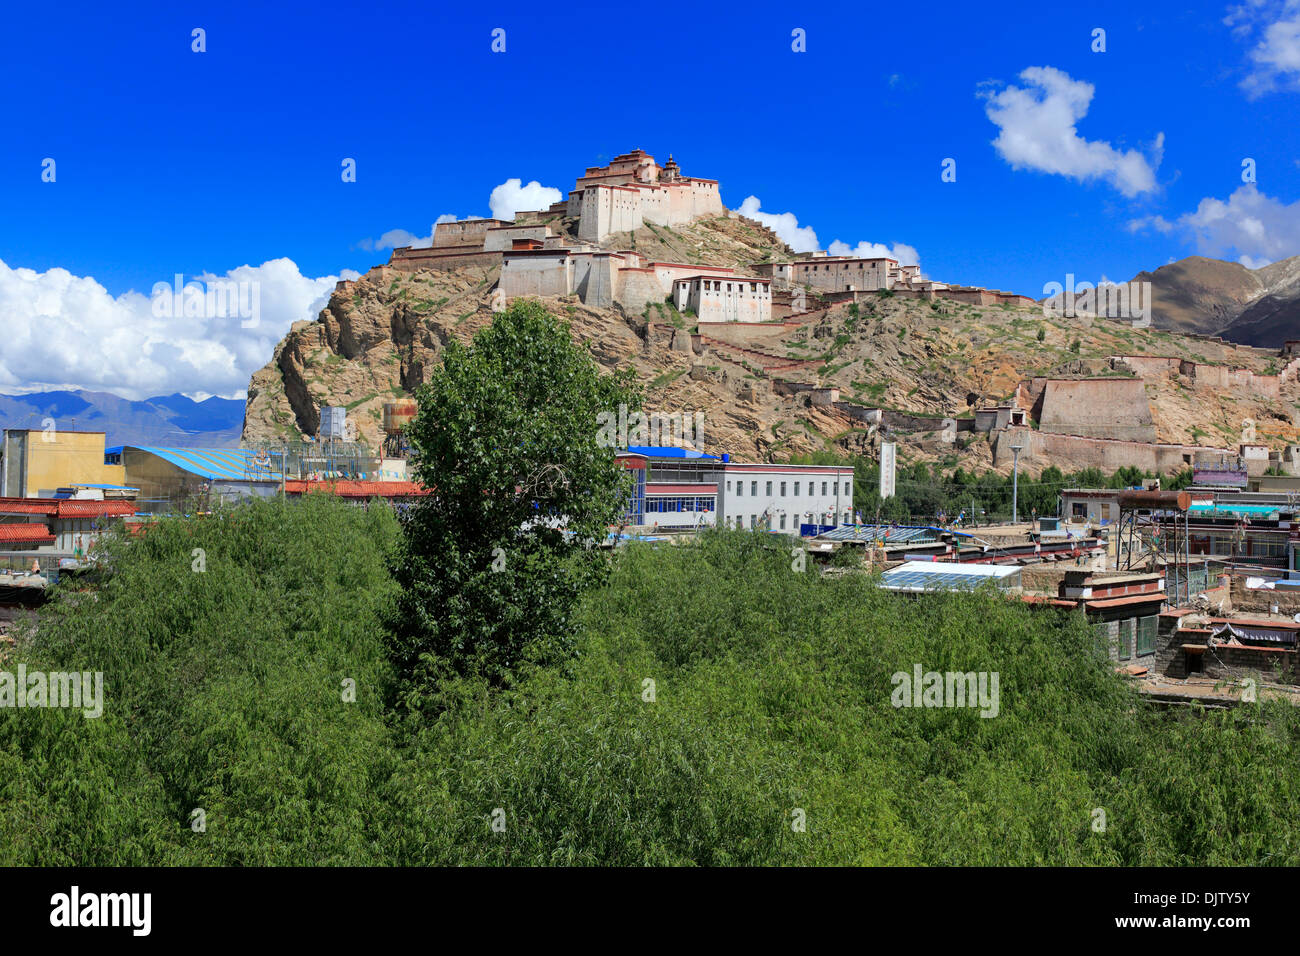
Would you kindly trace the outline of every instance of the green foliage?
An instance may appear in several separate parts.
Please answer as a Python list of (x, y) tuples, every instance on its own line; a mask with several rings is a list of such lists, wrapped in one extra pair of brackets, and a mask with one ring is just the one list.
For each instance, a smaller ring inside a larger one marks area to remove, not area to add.
[(469, 348), (450, 341), (441, 365), (417, 394), (419, 413), (407, 432), (417, 459), (415, 477), (433, 492), (411, 511), (391, 567), (402, 590), (390, 623), (389, 652), (404, 682), (403, 698), (415, 710), (445, 673), (483, 674), (495, 685), (507, 684), (526, 665), (562, 662), (573, 652), (572, 608), (583, 590), (598, 580), (606, 565), (599, 552), (583, 542), (600, 542), (625, 509), (629, 494), (627, 474), (614, 457), (615, 440), (604, 441), (598, 431), (601, 413), (618, 421), (620, 404), (635, 412), (641, 406), (630, 373), (606, 377), (560, 323), (535, 301), (519, 300), (476, 335)]
[[(103, 672), (104, 713), (95, 719), (70, 710), (0, 710), (0, 863), (7, 865), (287, 865), (378, 862), (369, 827), (381, 807), (374, 789), (393, 772), (382, 708), (389, 676), (380, 638), (378, 608), (393, 592), (382, 557), (398, 533), (391, 511), (381, 505), (365, 511), (322, 496), (297, 503), (263, 502), (200, 520), (164, 519), (138, 541), (110, 540), (104, 560), (113, 570), (93, 593), (61, 592), (42, 614), (41, 628), (4, 667)], [(201, 807), (208, 818), (206, 834), (191, 831), (191, 812)], [(356, 681), (356, 703), (342, 703), (343, 679)], [(204, 571), (195, 570), (201, 548)]]
[[(608, 581), (586, 593), (575, 615), (578, 655), (571, 665), (530, 668), (504, 690), (475, 673), (438, 682), (438, 707), (427, 721), (409, 721), (383, 704), (392, 675), (380, 637), (379, 608), (394, 595), (381, 557), (401, 536), (386, 506), (356, 509), (324, 498), (262, 502), (207, 520), (165, 520), (142, 539), (109, 544), (110, 573), (94, 595), (63, 594), (16, 659), (30, 666), (103, 669), (108, 706), (98, 721), (68, 711), (0, 711), (0, 863), (8, 865), (646, 865), (1294, 865), (1300, 861), (1300, 777), (1280, 771), (1300, 758), (1300, 716), (1278, 701), (1230, 712), (1160, 711), (1144, 705), (1097, 651), (1091, 630), (1075, 615), (1029, 607), (990, 591), (908, 597), (879, 590), (869, 575), (794, 571), (788, 544), (768, 535), (714, 530), (686, 547), (634, 545), (615, 553)], [(924, 670), (998, 673), (999, 715), (987, 719), (971, 708), (894, 708), (893, 674)], [(356, 679), (356, 702), (340, 699), (343, 677)], [(191, 810), (205, 809), (206, 833), (190, 829)], [(195, 547), (206, 549), (206, 572), (191, 571)], [(1106, 832), (1091, 830), (1094, 807), (1107, 813)]]

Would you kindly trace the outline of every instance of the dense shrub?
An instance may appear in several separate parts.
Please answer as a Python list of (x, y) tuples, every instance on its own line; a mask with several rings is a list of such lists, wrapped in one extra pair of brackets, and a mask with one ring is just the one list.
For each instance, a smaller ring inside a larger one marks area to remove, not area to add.
[[(570, 668), (530, 666), (505, 690), (479, 674), (446, 679), (434, 715), (418, 720), (383, 703), (393, 682), (378, 623), (395, 590), (383, 563), (399, 532), (387, 508), (355, 509), (324, 499), (263, 502), (210, 520), (164, 522), (142, 539), (111, 546), (112, 573), (93, 595), (64, 594), (9, 663), (105, 671), (107, 707), (98, 721), (65, 711), (0, 711), (0, 862), (8, 864), (1118, 864), (1294, 864), (1299, 861), (1297, 761), (1300, 724), (1293, 709), (1280, 702), (1228, 712), (1150, 710), (1098, 655), (1087, 625), (1063, 612), (1036, 610), (990, 592), (909, 598), (880, 590), (868, 575), (800, 573), (785, 538), (719, 530), (686, 547), (633, 546), (615, 553), (607, 583), (587, 595), (579, 611), (577, 657)], [(918, 664), (928, 671), (998, 671), (1000, 714), (988, 720), (973, 709), (895, 709), (890, 676)], [(190, 829), (191, 810), (206, 810), (206, 833)], [(356, 680), (355, 704), (340, 697), (344, 678)], [(193, 548), (206, 550), (206, 572), (193, 572)], [(1091, 829), (1097, 808), (1106, 812), (1106, 832)]]

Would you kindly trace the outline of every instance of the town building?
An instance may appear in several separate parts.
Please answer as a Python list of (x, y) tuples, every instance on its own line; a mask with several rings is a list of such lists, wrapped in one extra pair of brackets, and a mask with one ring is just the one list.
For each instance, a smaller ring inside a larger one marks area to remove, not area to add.
[(626, 518), (631, 524), (685, 530), (714, 526), (775, 531), (798, 535), (802, 525), (830, 525), (852, 521), (852, 467), (842, 466), (817, 466), (741, 463), (687, 449), (662, 447), (632, 447), (618, 454), (619, 461), (635, 474), (635, 487)]
[(105, 461), (105, 432), (50, 429), (5, 429), (0, 447), (0, 497), (53, 497), (59, 489), (69, 487), (79, 482), (110, 485), (126, 485), (123, 467)]
[(96, 500), (43, 497), (0, 497), (0, 551), (17, 551), (32, 552), (33, 556), (84, 557), (115, 519), (133, 516), (137, 511), (133, 502), (122, 500)]
[(798, 534), (802, 525), (849, 524), (853, 518), (853, 468), (846, 466), (823, 466), (725, 462), (718, 483), (719, 520), (724, 527), (772, 530)]

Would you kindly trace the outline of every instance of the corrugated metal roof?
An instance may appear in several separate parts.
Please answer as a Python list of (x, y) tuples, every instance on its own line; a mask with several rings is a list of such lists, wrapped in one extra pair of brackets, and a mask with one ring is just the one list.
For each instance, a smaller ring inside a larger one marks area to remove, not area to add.
[(910, 544), (931, 543), (939, 541), (939, 533), (934, 528), (910, 526), (869, 525), (844, 525), (818, 535), (818, 539), (844, 541), (882, 541), (887, 544), (906, 543)]
[(1021, 569), (1017, 566), (1005, 566), (982, 564), (958, 564), (954, 563), (909, 561), (884, 573), (881, 579), (881, 586), (891, 590), (914, 591), (943, 590), (967, 590), (976, 588), (985, 581), (992, 580), (1002, 586), (1002, 579), (1017, 575)]
[(123, 452), (132, 450), (141, 451), (154, 455), (190, 473), (208, 480), (253, 480), (280, 481), (280, 474), (264, 465), (259, 467), (253, 464), (253, 458), (260, 453), (254, 449), (234, 448), (192, 448), (122, 445)]

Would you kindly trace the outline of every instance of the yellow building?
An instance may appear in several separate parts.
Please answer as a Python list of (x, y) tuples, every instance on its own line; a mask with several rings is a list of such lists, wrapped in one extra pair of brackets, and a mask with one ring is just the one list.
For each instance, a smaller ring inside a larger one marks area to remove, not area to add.
[(51, 497), (57, 489), (79, 484), (121, 485), (125, 483), (125, 472), (122, 464), (109, 465), (105, 463), (105, 433), (61, 430), (5, 429), (0, 447), (0, 497)]

